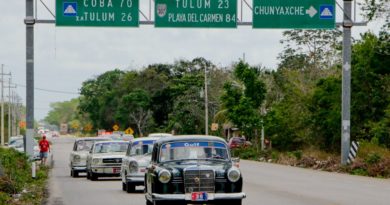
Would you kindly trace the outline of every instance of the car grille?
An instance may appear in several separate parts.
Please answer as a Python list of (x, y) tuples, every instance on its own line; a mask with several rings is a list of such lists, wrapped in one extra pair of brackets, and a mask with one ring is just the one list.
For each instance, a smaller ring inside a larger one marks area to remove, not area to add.
[(122, 158), (109, 158), (107, 159), (103, 159), (103, 163), (122, 163)]
[(212, 170), (186, 170), (184, 173), (184, 181), (185, 193), (198, 192), (203, 192), (214, 193), (215, 191), (215, 180), (214, 171)]

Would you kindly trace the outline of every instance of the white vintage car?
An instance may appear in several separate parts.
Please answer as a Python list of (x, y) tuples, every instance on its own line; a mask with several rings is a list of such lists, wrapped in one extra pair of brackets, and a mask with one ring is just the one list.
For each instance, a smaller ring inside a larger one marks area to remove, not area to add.
[(80, 172), (86, 172), (86, 164), (87, 156), (92, 146), (95, 141), (101, 141), (108, 140), (110, 139), (99, 137), (90, 137), (88, 138), (79, 138), (75, 140), (72, 152), (71, 151), (69, 159), (70, 175), (73, 177), (78, 177)]
[(135, 192), (135, 187), (137, 186), (144, 185), (144, 176), (146, 171), (146, 167), (149, 165), (151, 158), (151, 154), (154, 143), (161, 137), (144, 137), (142, 138), (137, 138), (132, 141), (129, 145), (125, 157), (123, 158), (121, 170), (122, 188), (123, 191), (127, 191), (128, 193)]
[(87, 157), (87, 179), (96, 180), (100, 177), (105, 177), (120, 176), (121, 169), (122, 159), (125, 155), (129, 142), (125, 141), (100, 141), (94, 143)]

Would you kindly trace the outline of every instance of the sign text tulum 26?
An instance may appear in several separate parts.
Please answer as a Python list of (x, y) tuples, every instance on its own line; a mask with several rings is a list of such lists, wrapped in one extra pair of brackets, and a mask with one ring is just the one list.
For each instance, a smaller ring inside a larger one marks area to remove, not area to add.
[(137, 0), (56, 0), (56, 26), (99, 26), (122, 27), (139, 27), (139, 13), (138, 15), (139, 1)]

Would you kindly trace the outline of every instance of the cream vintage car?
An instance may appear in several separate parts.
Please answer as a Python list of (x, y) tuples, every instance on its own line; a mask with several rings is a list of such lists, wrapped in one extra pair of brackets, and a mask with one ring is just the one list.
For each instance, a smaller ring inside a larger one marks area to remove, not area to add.
[(108, 140), (107, 138), (95, 137), (91, 137), (87, 138), (80, 138), (76, 139), (74, 143), (72, 153), (71, 151), (69, 159), (70, 175), (73, 177), (78, 177), (80, 172), (86, 172), (86, 164), (87, 156), (92, 146), (95, 141), (101, 141)]
[(127, 191), (128, 193), (135, 192), (135, 187), (137, 186), (144, 185), (144, 177), (146, 169), (150, 162), (151, 158), (151, 154), (154, 142), (161, 138), (159, 137), (144, 137), (142, 138), (137, 138), (132, 141), (129, 145), (125, 157), (123, 158), (121, 170), (122, 188), (123, 191)]
[(100, 141), (94, 143), (87, 157), (87, 179), (96, 180), (100, 177), (109, 177), (120, 176), (121, 169), (122, 159), (125, 155), (129, 142), (125, 141)]

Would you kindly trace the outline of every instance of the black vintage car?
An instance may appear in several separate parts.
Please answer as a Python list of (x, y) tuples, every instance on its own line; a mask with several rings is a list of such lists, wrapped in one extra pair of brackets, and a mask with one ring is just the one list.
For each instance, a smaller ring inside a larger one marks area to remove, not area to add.
[(194, 204), (217, 204), (242, 205), (242, 199), (247, 196), (242, 192), (243, 182), (241, 172), (234, 164), (231, 158), (228, 146), (224, 140), (218, 137), (206, 136), (177, 136), (159, 139), (156, 143), (153, 148), (151, 163), (147, 168), (147, 172), (145, 175), (145, 189), (146, 205), (153, 205)]

